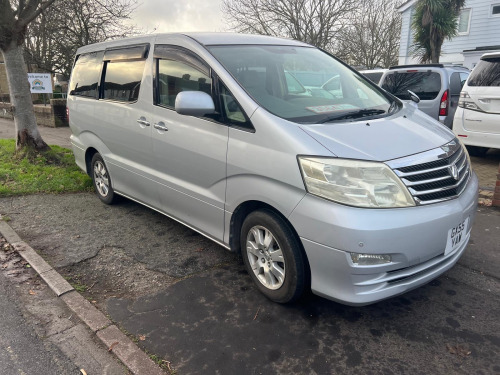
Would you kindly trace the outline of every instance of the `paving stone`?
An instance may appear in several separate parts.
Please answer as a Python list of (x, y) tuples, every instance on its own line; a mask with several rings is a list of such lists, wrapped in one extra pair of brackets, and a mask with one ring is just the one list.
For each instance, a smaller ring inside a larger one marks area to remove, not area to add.
[(76, 314), (80, 319), (86, 323), (93, 332), (100, 330), (110, 325), (111, 325), (111, 321), (101, 312), (95, 307), (92, 304), (76, 291), (71, 291), (61, 296), (61, 298)]
[(11, 244), (14, 248), (31, 266), (39, 274), (52, 270), (52, 267), (33, 249), (28, 245), (24, 242), (19, 242)]
[(58, 272), (52, 269), (52, 270), (39, 274), (42, 278), (56, 294), (57, 296), (61, 296), (61, 295), (74, 289)]
[(78, 367), (84, 369), (87, 374), (120, 375), (124, 374), (124, 368), (118, 363), (110, 360), (109, 355), (100, 343), (95, 342), (93, 336), (85, 325), (81, 323), (69, 329), (50, 337), (49, 340), (61, 348), (64, 354), (70, 358)]
[(143, 352), (124, 334), (115, 326), (113, 325), (105, 329), (97, 332), (97, 335), (106, 346), (131, 370), (134, 375), (165, 375), (166, 373), (162, 370)]
[(7, 223), (2, 220), (0, 220), (0, 232), (5, 239), (11, 244), (22, 241), (21, 239), (13, 229)]

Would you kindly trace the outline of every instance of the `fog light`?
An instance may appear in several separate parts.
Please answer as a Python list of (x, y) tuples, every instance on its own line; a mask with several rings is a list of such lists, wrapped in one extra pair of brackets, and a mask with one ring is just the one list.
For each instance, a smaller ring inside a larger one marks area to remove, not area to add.
[(352, 261), (355, 265), (366, 266), (383, 264), (392, 262), (391, 261), (391, 256), (389, 255), (372, 254), (368, 254), (350, 253)]

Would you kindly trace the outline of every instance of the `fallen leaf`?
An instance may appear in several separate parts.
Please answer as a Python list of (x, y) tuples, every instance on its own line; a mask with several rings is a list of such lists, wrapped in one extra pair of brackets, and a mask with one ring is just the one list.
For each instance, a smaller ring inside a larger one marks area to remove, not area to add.
[(110, 348), (109, 346), (108, 352), (111, 352), (114, 348), (115, 347), (120, 343), (118, 342), (113, 342), (115, 343), (111, 344)]
[(32, 290), (29, 290), (29, 294), (31, 295), (35, 295), (37, 293)]
[(146, 338), (146, 336), (144, 335), (139, 335), (139, 339), (140, 341), (144, 341)]
[(82, 375), (87, 375), (86, 371), (83, 369), (79, 370), (81, 371)]
[(449, 344), (446, 345), (446, 346), (449, 352), (456, 355), (464, 358), (470, 355), (471, 353), (471, 351), (464, 347), (460, 345), (453, 346)]

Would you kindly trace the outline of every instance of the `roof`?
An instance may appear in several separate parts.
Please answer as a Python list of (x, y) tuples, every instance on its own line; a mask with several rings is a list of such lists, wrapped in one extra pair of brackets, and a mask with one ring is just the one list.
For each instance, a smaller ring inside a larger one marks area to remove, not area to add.
[(152, 39), (156, 37), (172, 37), (172, 39), (192, 39), (204, 46), (213, 45), (272, 45), (270, 44), (279, 45), (312, 47), (311, 45), (295, 40), (261, 35), (233, 33), (197, 32), (189, 32), (187, 33), (162, 33), (145, 35), (102, 42), (80, 47), (76, 53), (79, 54), (106, 48), (122, 46), (126, 40), (127, 45), (146, 43), (151, 43)]
[(474, 52), (481, 51), (496, 50), (500, 50), (500, 45), (495, 45), (497, 46), (484, 46), (476, 47), (475, 49), (463, 50), (463, 52)]
[(206, 45), (247, 44), (275, 44), (284, 45), (307, 46), (311, 46), (305, 43), (291, 39), (281, 38), (263, 35), (249, 34), (231, 33), (199, 32), (192, 32), (190, 33), (179, 33), (197, 41), (201, 44)]
[(398, 7), (396, 7), (397, 11), (401, 13), (402, 13), (411, 7), (417, 0), (409, 0), (405, 2)]
[(389, 70), (405, 69), (414, 68), (427, 69), (434, 68), (444, 68), (453, 69), (468, 70), (467, 68), (462, 66), (456, 65), (434, 63), (432, 64), (417, 64), (390, 66)]

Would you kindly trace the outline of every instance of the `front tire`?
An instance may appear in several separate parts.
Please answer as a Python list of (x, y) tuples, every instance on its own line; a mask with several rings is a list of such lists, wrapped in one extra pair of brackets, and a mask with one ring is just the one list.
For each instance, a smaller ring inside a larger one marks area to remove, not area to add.
[(111, 179), (108, 171), (103, 159), (99, 153), (95, 153), (93, 157), (91, 163), (91, 175), (96, 193), (100, 200), (106, 204), (110, 205), (116, 202), (119, 197), (115, 194), (111, 184)]
[(270, 210), (258, 210), (248, 215), (243, 223), (241, 231), (241, 246), (243, 259), (248, 272), (260, 291), (268, 298), (274, 302), (283, 303), (293, 302), (299, 298), (303, 293), (306, 285), (307, 265), (304, 252), (292, 230), (287, 222)]

